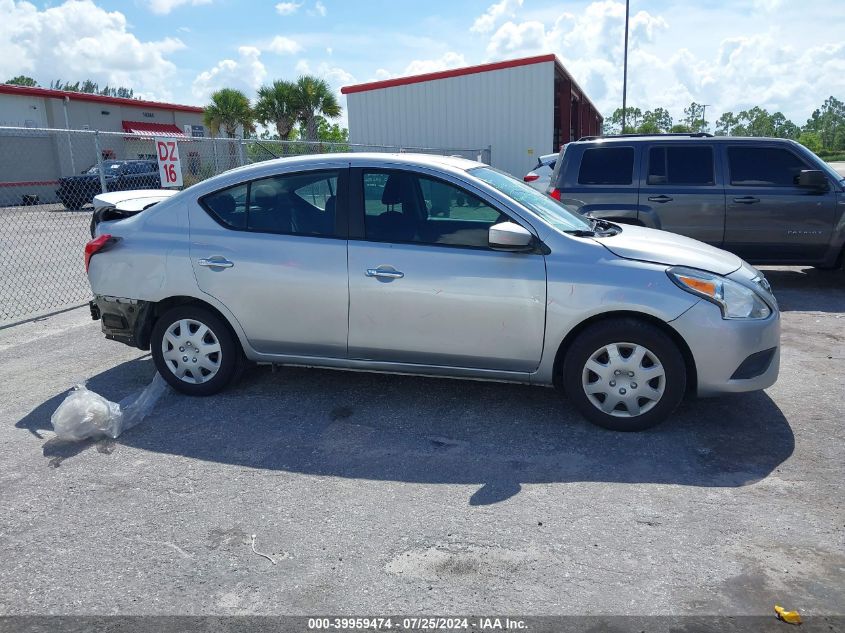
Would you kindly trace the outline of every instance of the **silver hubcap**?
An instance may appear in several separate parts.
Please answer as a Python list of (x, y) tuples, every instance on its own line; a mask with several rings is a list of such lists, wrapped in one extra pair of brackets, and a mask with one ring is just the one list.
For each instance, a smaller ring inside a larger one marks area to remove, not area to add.
[(182, 319), (171, 324), (165, 332), (162, 342), (162, 355), (169, 369), (176, 377), (185, 382), (193, 384), (200, 384), (212, 379), (219, 370), (222, 359), (222, 354), (219, 342), (213, 331), (201, 322), (193, 319)]
[(643, 346), (631, 343), (620, 342), (606, 345), (595, 351), (589, 358), (582, 371), (582, 386), (590, 402), (604, 413), (618, 417), (636, 417), (649, 411), (659, 402), (664, 393), (666, 380), (664, 368), (655, 354)]

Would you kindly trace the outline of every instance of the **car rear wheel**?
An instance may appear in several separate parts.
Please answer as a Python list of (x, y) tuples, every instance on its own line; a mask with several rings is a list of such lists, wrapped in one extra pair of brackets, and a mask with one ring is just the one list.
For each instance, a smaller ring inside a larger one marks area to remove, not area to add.
[(590, 327), (580, 334), (568, 350), (563, 369), (563, 385), (567, 395), (579, 411), (594, 424), (616, 431), (640, 431), (654, 426), (665, 420), (682, 400), (686, 386), (686, 370), (683, 358), (675, 342), (664, 332), (652, 324), (634, 319), (615, 319), (602, 322)]
[(173, 308), (164, 313), (156, 322), (152, 330), (151, 347), (154, 361), (159, 372), (171, 386), (182, 393), (195, 396), (208, 396), (219, 392), (240, 375), (243, 367), (243, 354), (239, 343), (222, 319), (209, 310), (200, 306), (187, 305)]

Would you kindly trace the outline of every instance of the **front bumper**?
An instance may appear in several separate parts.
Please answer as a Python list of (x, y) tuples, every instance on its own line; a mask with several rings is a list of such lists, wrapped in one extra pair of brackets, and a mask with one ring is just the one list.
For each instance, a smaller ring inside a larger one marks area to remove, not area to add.
[(779, 371), (780, 347), (780, 313), (775, 309), (770, 317), (760, 320), (738, 320), (723, 319), (718, 307), (703, 299), (670, 324), (685, 340), (692, 354), (697, 374), (696, 394), (703, 397), (727, 393), (745, 392), (765, 389), (776, 382)]

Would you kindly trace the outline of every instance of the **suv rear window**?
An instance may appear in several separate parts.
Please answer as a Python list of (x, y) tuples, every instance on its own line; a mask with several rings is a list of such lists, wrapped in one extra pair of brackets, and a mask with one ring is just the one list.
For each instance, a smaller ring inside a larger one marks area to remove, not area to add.
[(578, 178), (578, 183), (588, 185), (632, 185), (634, 158), (634, 149), (630, 147), (600, 147), (586, 150), (583, 155)]
[(738, 186), (796, 186), (797, 178), (801, 171), (809, 168), (804, 162), (791, 152), (785, 149), (774, 147), (729, 147), (728, 152), (731, 185)]
[(662, 147), (652, 147), (649, 151), (649, 167), (647, 185), (714, 185), (713, 151), (711, 147), (707, 146), (694, 147), (688, 146), (666, 146)]

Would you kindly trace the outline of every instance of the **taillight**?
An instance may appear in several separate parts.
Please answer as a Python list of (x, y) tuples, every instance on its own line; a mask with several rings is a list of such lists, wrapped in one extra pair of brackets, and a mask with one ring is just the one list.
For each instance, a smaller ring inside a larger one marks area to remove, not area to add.
[(85, 245), (84, 254), (84, 260), (86, 273), (88, 272), (90, 264), (90, 260), (93, 255), (105, 249), (112, 244), (114, 244), (118, 239), (109, 234), (104, 234), (93, 239)]
[(539, 175), (534, 172), (530, 172), (524, 176), (523, 180), (526, 182), (531, 182), (536, 181), (539, 177)]
[(555, 188), (549, 192), (549, 195), (553, 198), (557, 200), (561, 200), (561, 192), (559, 189)]

